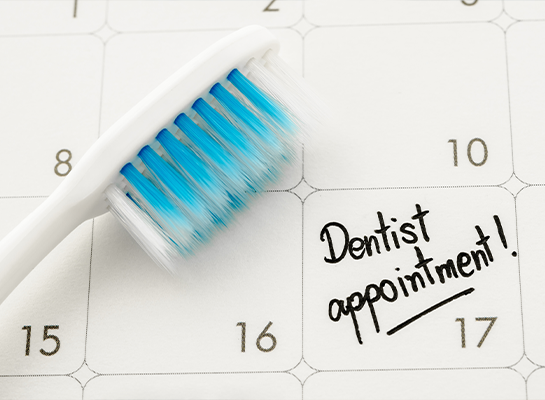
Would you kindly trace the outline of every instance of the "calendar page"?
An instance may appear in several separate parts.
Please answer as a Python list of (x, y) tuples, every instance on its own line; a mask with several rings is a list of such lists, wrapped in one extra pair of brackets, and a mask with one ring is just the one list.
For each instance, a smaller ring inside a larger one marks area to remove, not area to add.
[(235, 223), (182, 266), (181, 278), (173, 278), (156, 266), (109, 213), (82, 224), (51, 252), (0, 306), (0, 399), (38, 399), (545, 399), (545, 264), (544, 228), (545, 224), (545, 1), (439, 0), (435, 1), (277, 0), (0, 0), (0, 238), (7, 234), (63, 181), (103, 132), (162, 81), (213, 42), (250, 23), (266, 26), (280, 40), (280, 56), (323, 97), (332, 126), (304, 137), (299, 159), (273, 188), (257, 198)]

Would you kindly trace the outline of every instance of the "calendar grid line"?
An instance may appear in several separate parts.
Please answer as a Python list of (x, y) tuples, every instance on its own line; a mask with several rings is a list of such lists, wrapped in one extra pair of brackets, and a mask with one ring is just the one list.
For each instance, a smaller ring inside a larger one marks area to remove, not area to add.
[(86, 363), (87, 359), (87, 342), (88, 338), (89, 318), (90, 303), (91, 285), (92, 270), (93, 258), (93, 247), (94, 239), (95, 231), (94, 233), (95, 223), (95, 219), (92, 220), (91, 233), (90, 253), (89, 266), (89, 276), (88, 274), (89, 279), (88, 284), (87, 299), (86, 316), (85, 337), (84, 342), (85, 340), (84, 348), (83, 363)]
[[(504, 31), (504, 45), (507, 86), (508, 106), (509, 125), (510, 137), (510, 143), (511, 159), (513, 172), (513, 176), (523, 182), (516, 174), (516, 170), (514, 149), (513, 134), (512, 111), (511, 84), (510, 76), (509, 53), (509, 48), (507, 40), (507, 31)], [(518, 225), (517, 197), (520, 191), (515, 195), (514, 209), (515, 225), (516, 248), (519, 249), (517, 262), (519, 295), (521, 322), (521, 331), (522, 339), (523, 357), (527, 357), (529, 359), (526, 353), (526, 348), (524, 322), (524, 315), (522, 293), (521, 262), (521, 256), (524, 258), (520, 253)], [(526, 399), (528, 399), (528, 379), (523, 377), (525, 379)], [(510, 16), (505, 9), (505, 1), (502, 0), (502, 6), (503, 12)], [(521, 190), (523, 190), (531, 186), (527, 184), (527, 186)]]

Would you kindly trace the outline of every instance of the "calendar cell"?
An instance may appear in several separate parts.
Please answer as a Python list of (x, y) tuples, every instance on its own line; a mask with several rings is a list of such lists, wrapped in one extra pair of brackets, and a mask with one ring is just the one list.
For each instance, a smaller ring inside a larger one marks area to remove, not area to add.
[(43, 376), (41, 377), (0, 377), (0, 399), (5, 400), (19, 399), (34, 400), (71, 400), (82, 397), (82, 389), (79, 383), (75, 380), (69, 377), (63, 376)]
[(544, 264), (545, 250), (543, 246), (543, 239), (540, 230), (545, 222), (545, 208), (543, 204), (543, 197), (545, 193), (545, 187), (531, 187), (523, 190), (517, 197), (518, 236), (521, 255), (520, 261), (522, 301), (524, 321), (525, 343), (526, 354), (531, 361), (540, 365), (545, 365), (545, 344), (543, 340), (545, 333), (545, 318), (543, 314), (543, 304), (545, 297), (542, 286), (545, 279)]
[[(226, 35), (227, 31), (206, 31), (188, 33), (126, 34), (115, 37), (107, 43), (104, 85), (104, 94), (102, 106), (101, 129), (102, 133), (132, 107), (163, 81), (207, 47)], [(281, 56), (292, 68), (300, 73), (302, 69), (302, 39), (295, 31), (284, 29), (272, 30), (281, 42)], [(302, 172), (301, 162), (297, 162), (287, 170), (280, 180), (270, 188), (275, 189), (287, 189), (293, 187), (301, 180)], [(141, 62), (142, 54), (145, 54), (146, 62)]]
[(305, 15), (311, 23), (322, 26), (337, 25), (392, 24), (415, 23), (475, 21), (486, 21), (496, 18), (502, 11), (502, 5), (501, 1), (460, 0), (443, 2), (434, 2), (418, 0), (409, 2), (401, 0), (396, 0), (384, 2), (376, 1), (342, 0), (331, 1), (327, 0), (314, 0), (306, 3)]
[(199, 374), (151, 376), (105, 376), (94, 379), (85, 387), (85, 400), (112, 399), (128, 399), (132, 400), (156, 398), (167, 399), (218, 399), (247, 399), (264, 400), (301, 399), (301, 383), (289, 373), (264, 373), (262, 374)]
[(26, 37), (0, 39), (0, 50), (5, 60), (0, 66), (0, 114), (2, 124), (2, 146), (0, 150), (0, 170), (5, 171), (0, 178), (0, 196), (47, 196), (55, 189), (96, 139), (98, 134), (98, 127), (102, 50), (102, 45), (98, 39), (90, 36), (61, 36), (57, 37), (32, 38)]
[(252, 202), (252, 207), (241, 215), (228, 230), (217, 235), (204, 249), (180, 264), (180, 277), (172, 277), (155, 265), (111, 216), (100, 217), (95, 224), (87, 355), (88, 366), (99, 373), (130, 372), (192, 372), (275, 371), (291, 369), (301, 359), (301, 204), (295, 195), (284, 193), (267, 193)]
[(333, 122), (329, 128), (313, 134), (305, 144), (305, 177), (312, 186), (320, 188), (403, 187), (409, 186), (498, 184), (507, 180), (512, 172), (507, 84), (503, 32), (493, 24), (458, 24), (454, 25), (432, 25), (325, 28), (312, 30), (305, 39), (305, 75), (329, 101)]
[(545, 50), (538, 44), (545, 39), (545, 22), (525, 22), (513, 26), (507, 33), (507, 41), (510, 83), (511, 112), (512, 116), (513, 146), (515, 172), (520, 179), (528, 183), (545, 183), (545, 161), (542, 150), (545, 145), (545, 136), (543, 132), (545, 117), (542, 111), (545, 104), (545, 77), (543, 73), (545, 66)]
[(472, 189), (439, 189), (367, 191), (321, 191), (311, 195), (305, 202), (304, 251), (304, 358), (310, 366), (319, 370), (413, 368), (500, 367), (516, 363), (522, 355), (522, 329), (514, 202), (512, 196), (501, 188), (476, 188)]
[(340, 372), (322, 373), (314, 375), (305, 382), (303, 399), (314, 400), (340, 398), (339, 394), (342, 393), (342, 398), (348, 400), (365, 399), (418, 400), (466, 399), (471, 400), (522, 400), (526, 399), (524, 379), (516, 372), (508, 369), (499, 369), (495, 370), (441, 370), (419, 371), (396, 371)]
[(106, 1), (94, 0), (27, 0), (23, 1), (17, 0), (5, 0), (0, 2), (0, 35), (30, 35), (72, 33), (89, 33), (98, 29), (106, 22)]
[[(0, 375), (46, 374), (68, 374), (78, 369), (83, 360), (85, 341), (87, 298), (89, 279), (89, 267), (91, 251), (91, 238), (92, 222), (88, 221), (77, 228), (47, 256), (34, 269), (0, 306), (0, 320), (3, 328), (0, 332)], [(1, 221), (8, 221), (13, 218), (12, 213), (19, 216), (37, 204), (41, 199), (0, 199)]]
[(270, 28), (287, 27), (296, 23), (302, 16), (302, 1), (295, 0), (219, 1), (212, 0), (186, 1), (176, 2), (163, 0), (150, 2), (146, 1), (111, 1), (109, 12), (109, 22), (114, 29), (121, 31), (173, 31), (188, 30), (199, 31), (213, 29), (236, 29), (253, 24), (258, 24)]

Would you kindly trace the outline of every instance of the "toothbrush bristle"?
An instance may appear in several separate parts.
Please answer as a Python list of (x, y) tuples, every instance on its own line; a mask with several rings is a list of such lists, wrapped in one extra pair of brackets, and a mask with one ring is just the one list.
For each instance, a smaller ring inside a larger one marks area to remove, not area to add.
[(263, 63), (255, 60), (248, 64), (250, 77), (235, 69), (229, 72), (224, 80), (213, 85), (208, 94), (195, 100), (191, 106), (173, 118), (173, 124), (159, 132), (154, 140), (142, 148), (137, 158), (124, 166), (120, 172), (125, 179), (105, 190), (109, 208), (151, 257), (170, 272), (176, 273), (179, 258), (190, 254), (218, 230), (228, 225), (236, 212), (244, 208), (250, 200), (277, 180), (285, 166), (296, 158), (299, 139), (298, 133), (309, 118), (305, 115), (297, 115), (302, 109), (305, 114), (305, 104), (295, 110), (291, 106), (302, 99), (283, 99), (277, 93), (290, 94), (284, 87), (290, 83), (273, 68), (269, 71), (266, 64), (277, 65), (273, 56), (269, 55)]

